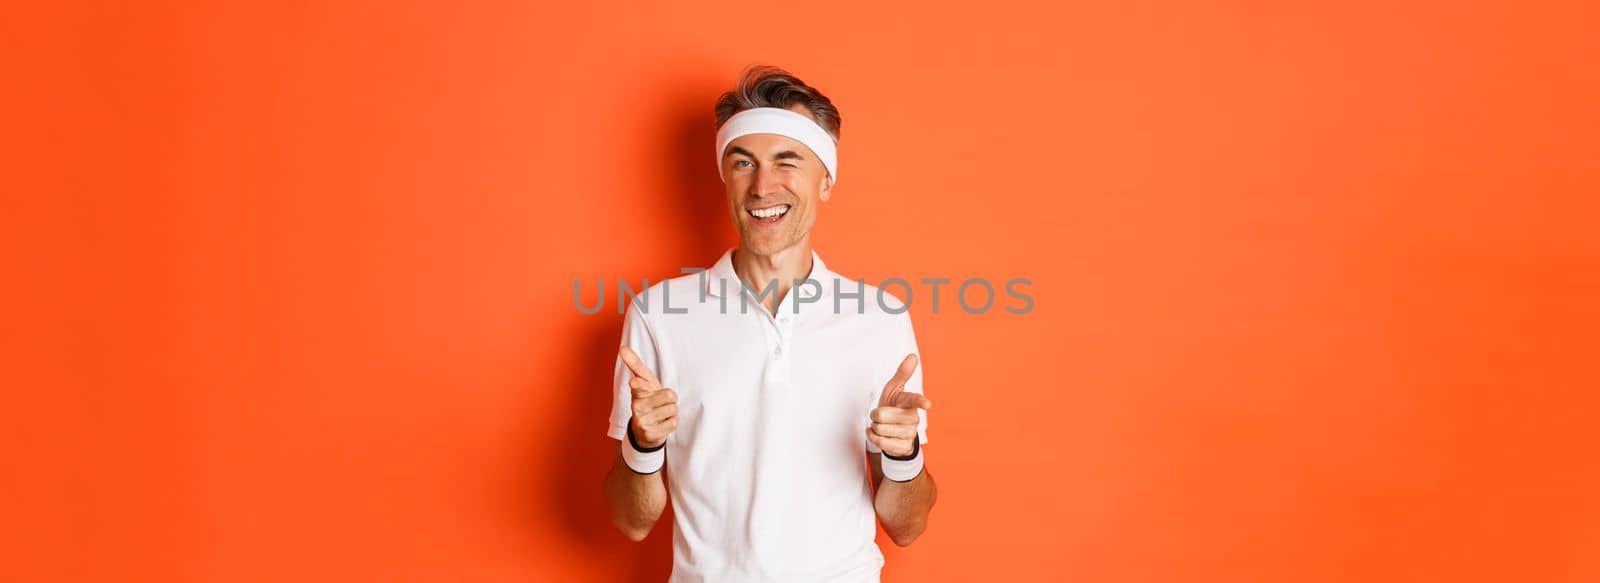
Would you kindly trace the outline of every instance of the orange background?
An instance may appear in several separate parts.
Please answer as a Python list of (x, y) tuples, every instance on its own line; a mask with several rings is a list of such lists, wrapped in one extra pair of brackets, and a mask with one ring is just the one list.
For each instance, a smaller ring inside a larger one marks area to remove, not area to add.
[(1106, 2), (1051, 8), (990, 3), (731, 3), (529, 7), (523, 3), (93, 3), (16, 3), (0, 25), (4, 305), (0, 581), (661, 581), (670, 569), (668, 523), (634, 545), (611, 528), (598, 488), (615, 444), (604, 436), (619, 315), (582, 316), (572, 307), (572, 279), (657, 279), (712, 262), (732, 241), (711, 154), (711, 103), (748, 62), (780, 64), (826, 91), (843, 110), (842, 180), (814, 238), (829, 266), (860, 277), (1032, 278), (1035, 312), (973, 316), (913, 299), (934, 414), (929, 455), (942, 492), (928, 532), (910, 548), (887, 547), (886, 581), (1600, 581), (1597, 332), (1600, 290), (1600, 34), (1595, 3), (1355, 3), (1299, 8), (1276, 2)]

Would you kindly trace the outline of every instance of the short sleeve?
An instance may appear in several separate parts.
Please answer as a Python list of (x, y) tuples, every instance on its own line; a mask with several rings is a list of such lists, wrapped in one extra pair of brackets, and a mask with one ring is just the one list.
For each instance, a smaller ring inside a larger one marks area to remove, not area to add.
[[(901, 332), (895, 336), (898, 340), (898, 349), (893, 353), (899, 355), (893, 362), (897, 367), (907, 354), (917, 354), (919, 363), (905, 386), (904, 391), (925, 394), (923, 383), (923, 373), (926, 363), (918, 349), (909, 314), (902, 314), (898, 321)], [(919, 409), (918, 437), (921, 444), (927, 444), (928, 410)], [(867, 448), (870, 453), (881, 453), (880, 449), (868, 439)], [(870, 418), (865, 421), (863, 432), (871, 423)], [(876, 393), (881, 400), (882, 388)], [(875, 408), (878, 400), (874, 400), (873, 405)], [(884, 378), (885, 383), (890, 379)], [(892, 368), (889, 375), (893, 374)]]
[(625, 438), (627, 426), (631, 418), (631, 406), (632, 392), (628, 384), (634, 376), (620, 357), (620, 346), (626, 346), (633, 350), (650, 370), (659, 374), (659, 355), (653, 334), (645, 317), (634, 302), (626, 311), (618, 354), (614, 362), (613, 400), (608, 433), (609, 437), (620, 440)]

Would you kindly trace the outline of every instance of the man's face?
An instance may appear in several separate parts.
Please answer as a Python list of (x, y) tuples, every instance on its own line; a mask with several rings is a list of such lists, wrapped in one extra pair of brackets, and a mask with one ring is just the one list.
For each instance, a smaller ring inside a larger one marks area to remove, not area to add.
[[(721, 162), (726, 179), (725, 190), (731, 214), (745, 248), (758, 255), (771, 255), (795, 245), (805, 238), (814, 224), (817, 207), (831, 195), (831, 179), (819, 158), (799, 141), (773, 134), (752, 134), (730, 141)], [(802, 106), (794, 110), (811, 117)]]

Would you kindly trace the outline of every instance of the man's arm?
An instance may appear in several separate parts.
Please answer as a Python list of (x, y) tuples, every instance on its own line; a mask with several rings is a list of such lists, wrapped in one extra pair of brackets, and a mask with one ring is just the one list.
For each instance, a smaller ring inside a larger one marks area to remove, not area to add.
[(897, 469), (907, 475), (920, 467), (920, 472), (902, 481), (885, 478), (882, 455), (867, 451), (875, 490), (874, 506), (878, 519), (893, 541), (900, 546), (908, 546), (926, 529), (929, 515), (937, 496), (936, 485), (922, 459), (918, 430), (920, 419), (919, 409), (931, 409), (931, 401), (923, 394), (903, 390), (918, 366), (918, 358), (913, 354), (906, 357), (893, 377), (884, 388), (878, 406), (870, 413), (871, 423), (867, 431), (868, 440), (886, 455), (912, 459), (918, 464), (911, 469)]
[[(611, 509), (613, 523), (632, 541), (642, 541), (659, 518), (667, 503), (667, 494), (662, 474), (665, 453), (660, 451), (670, 434), (677, 426), (676, 392), (669, 388), (663, 388), (653, 373), (630, 348), (623, 346), (619, 351), (620, 358), (634, 377), (629, 380), (631, 417), (628, 423), (628, 436), (621, 441), (603, 485), (604, 494)], [(630, 456), (625, 459), (621, 448), (629, 448)]]
[(929, 470), (925, 467), (917, 477), (907, 482), (898, 482), (884, 478), (881, 456), (877, 454), (869, 454), (869, 463), (875, 488), (874, 506), (878, 519), (892, 540), (899, 546), (908, 546), (926, 529), (929, 515), (937, 497), (937, 488)]
[(604, 493), (612, 512), (613, 524), (632, 541), (643, 541), (663, 512), (667, 503), (667, 494), (661, 471), (648, 474), (636, 473), (626, 465), (619, 452), (614, 454), (614, 462), (604, 481)]

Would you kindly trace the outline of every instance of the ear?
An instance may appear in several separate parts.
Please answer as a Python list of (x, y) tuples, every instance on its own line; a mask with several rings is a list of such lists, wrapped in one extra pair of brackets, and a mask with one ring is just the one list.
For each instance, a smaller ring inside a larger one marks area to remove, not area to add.
[(831, 176), (825, 175), (823, 179), (823, 183), (820, 192), (820, 200), (824, 202), (828, 201), (830, 199), (832, 187), (834, 182)]

